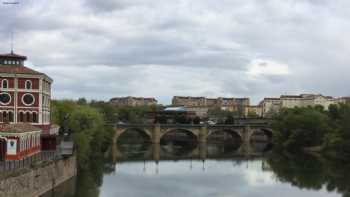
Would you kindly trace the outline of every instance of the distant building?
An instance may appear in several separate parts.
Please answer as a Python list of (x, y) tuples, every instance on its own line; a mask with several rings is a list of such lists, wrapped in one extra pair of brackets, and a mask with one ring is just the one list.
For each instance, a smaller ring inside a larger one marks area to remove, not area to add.
[(339, 103), (346, 104), (350, 104), (350, 97), (339, 97), (341, 98), (337, 98), (337, 102)]
[(184, 107), (184, 110), (188, 112), (192, 112), (197, 116), (200, 118), (204, 118), (207, 117), (209, 108), (207, 107)]
[(192, 97), (174, 96), (172, 100), (172, 105), (177, 106), (184, 106), (185, 108), (200, 109), (204, 112), (203, 108), (209, 108), (207, 109), (215, 108), (219, 108), (223, 110), (233, 111), (237, 111), (239, 114), (244, 115), (246, 109), (245, 108), (249, 106), (250, 102), (249, 98), (225, 98), (221, 97), (217, 98), (193, 97)]
[(322, 106), (323, 106), (325, 110), (328, 110), (328, 106), (332, 104), (337, 104), (337, 99), (334, 98), (330, 96), (324, 96), (320, 94), (303, 94), (299, 95), (283, 95), (280, 97), (281, 101), (281, 107), (287, 108), (302, 107), (312, 106), (312, 107), (317, 105)]
[(202, 107), (207, 106), (206, 98), (204, 97), (188, 97), (178, 96), (174, 96), (172, 100), (172, 105), (176, 106), (193, 107)]
[(271, 116), (271, 115), (279, 112), (281, 108), (281, 102), (280, 98), (264, 98), (264, 100), (259, 103), (261, 104), (259, 104), (262, 108), (262, 117), (267, 117)]
[(129, 96), (127, 97), (117, 97), (110, 99), (110, 103), (114, 105), (114, 106), (121, 107), (130, 106), (128, 107), (142, 106), (146, 106), (157, 105), (157, 100), (154, 98), (135, 97), (133, 97)]
[(192, 123), (194, 119), (196, 116), (195, 112), (190, 111), (186, 111), (186, 109), (182, 107), (168, 107), (163, 110), (154, 111), (146, 113), (146, 122), (149, 123), (160, 123), (164, 124), (181, 123)]
[(340, 98), (334, 98), (330, 96), (324, 96), (320, 94), (301, 94), (299, 95), (282, 95), (278, 98), (265, 98), (260, 104), (262, 107), (262, 116), (264, 117), (268, 117), (277, 112), (282, 108), (308, 107), (309, 106), (313, 107), (317, 106), (321, 106), (326, 110), (328, 110), (329, 105), (334, 104), (342, 103), (346, 103), (347, 100), (346, 97)]
[(246, 117), (250, 118), (251, 117), (262, 117), (262, 106), (258, 105), (254, 105), (256, 106), (250, 106), (246, 107), (245, 116)]

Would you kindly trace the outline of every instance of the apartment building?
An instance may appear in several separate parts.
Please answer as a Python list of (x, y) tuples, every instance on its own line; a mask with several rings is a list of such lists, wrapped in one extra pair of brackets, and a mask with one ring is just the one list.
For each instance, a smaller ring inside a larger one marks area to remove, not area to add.
[(157, 100), (154, 98), (135, 97), (133, 97), (129, 96), (127, 97), (117, 97), (110, 99), (110, 103), (114, 105), (114, 106), (121, 107), (129, 106), (133, 107), (138, 106), (146, 106), (157, 105)]

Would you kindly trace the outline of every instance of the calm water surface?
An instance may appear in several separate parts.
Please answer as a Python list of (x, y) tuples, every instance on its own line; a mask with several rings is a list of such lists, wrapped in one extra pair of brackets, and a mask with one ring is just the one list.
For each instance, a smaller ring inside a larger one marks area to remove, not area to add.
[(203, 197), (213, 196), (218, 197), (280, 196), (287, 197), (314, 197), (349, 196), (349, 177), (347, 168), (343, 164), (335, 163), (326, 163), (319, 159), (308, 156), (300, 156), (293, 158), (268, 154), (269, 153), (258, 152), (265, 149), (261, 144), (254, 147), (250, 157), (242, 155), (238, 147), (212, 145), (199, 148), (195, 147), (159, 146), (155, 147), (150, 145), (126, 145), (118, 147), (117, 161), (103, 164), (96, 164), (96, 170), (82, 173), (77, 177), (48, 193), (42, 197), (54, 196), (59, 197), (135, 197), (139, 196), (150, 197), (176, 197), (180, 196)]

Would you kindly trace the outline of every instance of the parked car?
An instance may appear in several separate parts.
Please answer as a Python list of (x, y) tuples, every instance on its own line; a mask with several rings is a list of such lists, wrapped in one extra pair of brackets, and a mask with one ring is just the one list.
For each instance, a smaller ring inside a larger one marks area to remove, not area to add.
[(213, 121), (209, 120), (208, 122), (207, 120), (207, 124), (211, 125), (215, 125), (216, 123)]

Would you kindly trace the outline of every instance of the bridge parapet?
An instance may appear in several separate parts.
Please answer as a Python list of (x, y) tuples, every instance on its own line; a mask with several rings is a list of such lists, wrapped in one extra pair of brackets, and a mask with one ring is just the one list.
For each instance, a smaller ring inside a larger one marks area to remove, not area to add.
[(152, 128), (156, 125), (154, 124), (115, 124), (114, 126), (117, 128), (126, 128), (124, 129), (131, 128)]
[(204, 127), (211, 128), (243, 128), (247, 126), (251, 127), (252, 128), (269, 128), (269, 125), (266, 123), (248, 123), (244, 124), (217, 124), (213, 125), (205, 124), (115, 124), (115, 127), (118, 128), (152, 128), (157, 126), (161, 128), (200, 128)]

